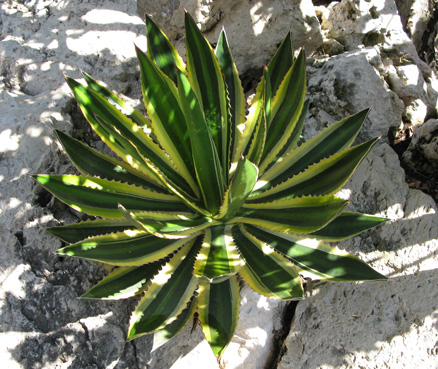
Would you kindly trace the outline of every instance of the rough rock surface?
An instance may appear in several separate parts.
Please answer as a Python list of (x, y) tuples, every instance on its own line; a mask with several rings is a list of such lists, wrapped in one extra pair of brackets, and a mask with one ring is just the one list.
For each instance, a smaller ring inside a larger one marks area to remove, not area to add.
[(139, 0), (139, 14), (147, 13), (159, 24), (170, 38), (178, 41), (177, 46), (181, 52), (184, 52), (183, 32), (184, 28), (184, 8), (192, 15), (211, 43), (216, 43), (223, 26), (225, 28), (230, 45), (233, 45), (232, 52), (239, 71), (245, 71), (254, 68), (258, 70), (269, 61), (269, 56), (273, 55), (279, 45), (286, 35), (288, 30), (292, 30), (293, 45), (296, 50), (304, 46), (308, 54), (312, 53), (322, 45), (322, 38), (318, 21), (311, 0), (259, 1), (204, 0), (200, 1)]
[[(367, 107), (371, 109), (358, 142), (382, 134), (382, 141), (364, 161), (340, 195), (352, 199), (351, 210), (386, 216), (394, 221), (341, 243), (340, 247), (358, 255), (392, 280), (385, 282), (308, 285), (308, 298), (298, 303), (291, 327), (282, 325), (287, 304), (263, 298), (244, 286), (238, 329), (220, 364), (226, 368), (391, 368), (436, 367), (438, 348), (438, 259), (438, 222), (436, 205), (428, 195), (408, 187), (397, 156), (388, 144), (387, 135), (405, 124), (418, 125), (409, 153), (430, 153), (431, 166), (436, 165), (436, 120), (424, 120), (436, 116), (438, 83), (432, 71), (417, 55), (414, 45), (404, 31), (394, 0), (344, 0), (325, 6), (313, 6), (311, 1), (151, 1), (142, 0), (138, 3), (163, 27), (179, 48), (183, 45), (183, 7), (192, 13), (211, 41), (215, 41), (222, 25), (226, 28), (240, 71), (250, 76), (268, 61), (287, 31), (292, 30), (296, 48), (303, 46), (310, 52), (319, 51), (308, 62), (310, 108), (305, 134), (308, 138), (335, 121)], [(129, 315), (136, 301), (104, 302), (77, 299), (106, 273), (96, 265), (85, 261), (57, 257), (54, 251), (62, 245), (43, 229), (61, 223), (72, 223), (85, 216), (72, 211), (47, 194), (28, 177), (28, 173), (73, 173), (74, 169), (54, 139), (53, 128), (69, 133), (95, 147), (103, 148), (82, 119), (60, 72), (79, 78), (79, 67), (102, 81), (141, 109), (137, 67), (133, 43), (145, 48), (145, 26), (136, 13), (136, 1), (46, 0), (9, 0), (0, 4), (0, 242), (0, 355), (6, 368), (150, 368), (155, 369), (220, 368), (198, 327), (192, 335), (189, 326), (172, 341), (151, 353), (153, 339), (149, 336), (125, 343)], [(290, 329), (284, 344), (277, 339)]]

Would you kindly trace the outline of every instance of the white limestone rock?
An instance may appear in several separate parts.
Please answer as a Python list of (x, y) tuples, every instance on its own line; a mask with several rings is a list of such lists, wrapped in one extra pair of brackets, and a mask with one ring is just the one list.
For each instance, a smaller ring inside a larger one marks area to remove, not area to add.
[(172, 41), (177, 41), (177, 48), (184, 55), (184, 8), (192, 15), (209, 41), (215, 44), (223, 27), (226, 31), (231, 50), (239, 72), (243, 73), (250, 69), (259, 69), (269, 61), (288, 32), (292, 31), (293, 46), (295, 50), (304, 47), (309, 55), (322, 45), (319, 23), (316, 17), (312, 1), (308, 0), (293, 0), (281, 1), (277, 0), (266, 2), (249, 2), (226, 0), (215, 1), (207, 0), (198, 1), (190, 0), (179, 1), (167, 0), (154, 1), (148, 0), (139, 0), (139, 14), (149, 14), (160, 26)]

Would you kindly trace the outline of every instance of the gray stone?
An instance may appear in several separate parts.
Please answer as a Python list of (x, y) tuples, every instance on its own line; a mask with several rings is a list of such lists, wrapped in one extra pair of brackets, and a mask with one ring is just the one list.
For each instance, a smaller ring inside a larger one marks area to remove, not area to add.
[(304, 47), (309, 55), (322, 45), (322, 38), (318, 21), (311, 0), (263, 1), (249, 3), (242, 1), (221, 0), (217, 1), (200, 1), (186, 0), (182, 1), (164, 0), (156, 1), (138, 0), (139, 13), (143, 15), (145, 13), (151, 16), (157, 24), (161, 25), (165, 32), (172, 41), (177, 41), (177, 48), (184, 55), (184, 8), (192, 15), (209, 41), (215, 45), (223, 26), (226, 31), (232, 53), (239, 71), (243, 73), (251, 69), (259, 70), (273, 56), (279, 45), (289, 31), (292, 31), (293, 48), (297, 49)]

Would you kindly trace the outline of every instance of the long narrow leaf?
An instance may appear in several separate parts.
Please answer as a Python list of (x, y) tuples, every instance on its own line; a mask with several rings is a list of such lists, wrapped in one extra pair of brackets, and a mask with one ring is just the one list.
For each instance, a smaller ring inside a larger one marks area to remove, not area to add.
[(146, 21), (147, 51), (148, 55), (161, 70), (176, 84), (177, 78), (175, 69), (177, 68), (183, 72), (185, 72), (185, 64), (175, 48), (168, 38), (146, 13), (145, 17)]
[[(289, 197), (305, 196), (310, 195), (328, 195), (333, 194), (339, 190), (351, 176), (368, 153), (380, 138), (376, 138), (334, 155), (311, 166), (304, 171), (275, 187), (263, 192), (256, 196), (252, 197), (249, 201), (264, 202), (277, 200)], [(269, 187), (268, 183), (265, 187)]]
[(175, 321), (178, 315), (183, 312), (193, 295), (198, 284), (198, 280), (192, 273), (194, 258), (199, 249), (199, 243), (192, 240), (180, 249), (153, 279), (151, 284), (143, 297), (139, 302), (131, 317), (128, 333), (128, 341), (140, 336), (163, 328), (167, 325)]
[(127, 230), (127, 231), (105, 235), (92, 237), (68, 246), (58, 250), (58, 255), (71, 256), (121, 266), (137, 266), (152, 262), (165, 257), (172, 253), (186, 243), (190, 242), (196, 235), (179, 240), (173, 240), (158, 238), (146, 232), (137, 230)]
[(203, 332), (213, 351), (216, 356), (220, 357), (232, 338), (234, 334), (238, 318), (240, 304), (239, 285), (237, 275), (219, 283), (210, 283), (207, 281), (201, 281), (199, 288), (199, 303), (198, 312)]
[[(147, 55), (137, 48), (136, 49), (137, 55), (140, 67), (142, 92), (146, 109), (151, 122), (151, 128), (160, 145), (175, 164), (195, 195), (197, 196), (199, 191), (193, 180), (195, 173), (193, 165), (190, 138), (187, 132), (185, 119), (178, 100), (178, 92), (176, 87), (172, 81), (158, 68)], [(179, 184), (185, 191), (189, 191)], [(164, 173), (163, 168), (157, 165)], [(169, 176), (174, 181), (174, 176)], [(151, 158), (154, 163), (156, 162)]]
[(261, 176), (260, 180), (263, 183), (270, 183), (270, 187), (281, 183), (302, 171), (309, 166), (346, 149), (351, 145), (359, 131), (367, 115), (368, 110), (364, 110), (356, 114), (338, 122), (333, 124), (308, 141), (301, 145), (295, 150), (291, 152), (281, 161), (279, 161)]
[(82, 298), (93, 299), (104, 299), (109, 300), (129, 298), (137, 295), (143, 291), (153, 277), (163, 266), (164, 261), (160, 260), (153, 263), (132, 267), (120, 267), (113, 271), (101, 281), (82, 296)]
[(187, 79), (182, 73), (178, 73), (178, 90), (187, 124), (187, 128), (192, 146), (193, 159), (196, 175), (198, 182), (206, 208), (214, 215), (218, 213), (223, 198), (224, 184), (223, 172), (219, 160), (218, 152), (211, 134), (207, 126), (207, 123), (198, 100)]
[(219, 159), (223, 172), (225, 182), (227, 182), (227, 177), (229, 165), (229, 146), (230, 136), (228, 120), (228, 105), (227, 94), (224, 79), (220, 66), (212, 48), (208, 42), (201, 33), (192, 17), (186, 11), (185, 18), (187, 61), (188, 77), (202, 108), (206, 122), (219, 155)]
[(123, 218), (118, 209), (118, 203), (122, 204), (126, 207), (134, 210), (155, 211), (169, 211), (173, 210), (185, 212), (189, 211), (186, 205), (181, 202), (176, 196), (172, 195), (155, 192), (131, 185), (96, 178), (70, 175), (37, 175), (32, 176), (49, 191), (59, 199), (75, 209), (92, 215), (113, 218)]
[(293, 264), (288, 260), (268, 246), (265, 245), (246, 231), (244, 227), (233, 227), (232, 233), (233, 237), (244, 260), (245, 264), (240, 273), (244, 279), (255, 291), (268, 297), (284, 300), (294, 299), (303, 297), (303, 289), (300, 277), (297, 270)]
[(67, 243), (75, 243), (89, 237), (106, 234), (120, 232), (135, 228), (131, 223), (123, 219), (96, 219), (98, 220), (85, 221), (68, 225), (53, 227), (45, 229), (51, 234), (57, 237)]
[(246, 229), (258, 239), (280, 252), (292, 261), (299, 267), (313, 278), (334, 281), (348, 281), (386, 279), (387, 278), (379, 273), (355, 256), (350, 254), (345, 253), (320, 241), (309, 239), (296, 235), (277, 232), (252, 226), (245, 226)]
[(230, 111), (229, 128), (231, 140), (230, 142), (229, 149), (231, 163), (236, 163), (239, 159), (240, 155), (236, 149), (236, 144), (240, 141), (245, 120), (245, 100), (241, 83), (237, 69), (232, 57), (225, 32), (224, 30), (221, 31), (215, 53), (224, 76), (228, 94), (228, 99), (230, 103)]
[(339, 215), (345, 208), (349, 202), (333, 196), (323, 196), (321, 197), (305, 197), (276, 201), (276, 202), (256, 204), (246, 204), (236, 216), (230, 222), (256, 225), (279, 231), (299, 233), (310, 233), (322, 228)]
[(129, 165), (121, 161), (100, 153), (77, 140), (55, 129), (56, 135), (63, 146), (69, 157), (77, 168), (85, 175), (96, 176), (106, 179), (129, 183), (159, 192), (168, 192), (163, 187), (156, 177), (147, 176), (143, 173), (134, 169)]

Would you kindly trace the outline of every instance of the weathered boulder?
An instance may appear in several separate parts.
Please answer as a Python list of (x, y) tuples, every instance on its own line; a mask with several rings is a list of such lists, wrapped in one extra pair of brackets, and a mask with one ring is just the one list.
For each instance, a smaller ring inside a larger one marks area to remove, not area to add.
[(266, 64), (288, 32), (292, 31), (293, 48), (297, 49), (304, 47), (309, 55), (322, 45), (322, 38), (320, 32), (320, 27), (311, 0), (264, 1), (252, 2), (225, 0), (215, 1), (206, 0), (198, 1), (138, 0), (139, 12), (142, 16), (145, 13), (152, 17), (156, 23), (161, 25), (165, 32), (172, 41), (177, 41), (177, 48), (184, 54), (184, 8), (192, 15), (210, 42), (215, 44), (223, 27), (225, 28), (230, 45), (238, 70), (242, 73), (252, 69), (259, 69)]

